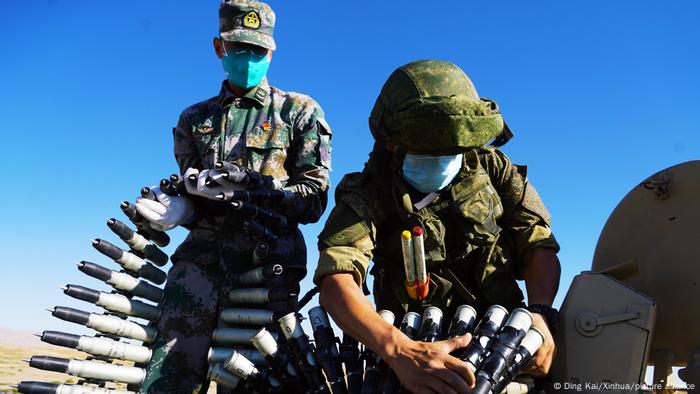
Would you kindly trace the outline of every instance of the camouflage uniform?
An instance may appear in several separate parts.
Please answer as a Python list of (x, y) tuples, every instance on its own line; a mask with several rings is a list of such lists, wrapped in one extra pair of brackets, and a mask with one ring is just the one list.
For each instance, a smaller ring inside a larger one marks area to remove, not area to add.
[[(329, 181), (331, 132), (320, 107), (311, 97), (270, 87), (265, 79), (261, 84), (247, 92), (243, 97), (237, 97), (229, 90), (225, 80), (219, 95), (190, 107), (183, 112), (173, 133), (175, 156), (182, 174), (187, 168), (211, 169), (217, 160), (231, 161), (251, 170), (277, 178), (297, 197), (274, 208), (288, 218), (290, 224), (271, 250), (271, 260), (284, 262), (286, 278), (295, 288), (306, 273), (306, 252), (304, 240), (296, 224), (316, 222), (325, 210)], [(253, 269), (252, 252), (257, 242), (244, 232), (240, 221), (217, 202), (193, 197), (198, 214), (189, 234), (172, 256), (173, 266), (168, 273), (161, 317), (157, 324), (159, 335), (154, 345), (154, 356), (147, 369), (147, 376), (140, 392), (177, 393), (206, 392), (207, 352), (212, 343), (211, 336), (218, 323), (218, 317), (227, 300), (234, 274)], [(274, 24), (274, 15), (265, 4), (254, 2), (236, 2), (233, 13), (225, 2), (221, 9), (223, 31), (234, 14), (240, 19), (255, 11), (263, 29), (270, 23)], [(275, 45), (266, 38), (251, 43), (270, 48)]]
[[(410, 78), (390, 78), (375, 108), (370, 123), (378, 141), (363, 171), (346, 175), (336, 189), (336, 203), (319, 238), (320, 259), (313, 281), (318, 284), (324, 277), (337, 273), (351, 273), (359, 286), (363, 284), (369, 272), (374, 274), (374, 297), (378, 309), (389, 309), (397, 316), (402, 316), (409, 309), (420, 309), (427, 304), (441, 307), (449, 317), (460, 304), (472, 304), (480, 313), (493, 304), (500, 304), (510, 309), (522, 305), (523, 296), (515, 280), (521, 278), (524, 258), (533, 248), (542, 247), (558, 251), (559, 247), (549, 227), (550, 218), (535, 189), (526, 179), (526, 167), (513, 165), (506, 155), (494, 147), (481, 145), (505, 129), (494, 102), (465, 97), (461, 87), (455, 89), (455, 95), (440, 93), (440, 99), (431, 100), (431, 89), (440, 84), (444, 90), (445, 80), (413, 73)], [(408, 148), (422, 143), (421, 149), (454, 147), (463, 146), (463, 163), (459, 173), (449, 186), (430, 198), (429, 203), (419, 204), (427, 196), (405, 184), (399, 171), (403, 159), (400, 151), (395, 155), (388, 151), (385, 144), (388, 140)], [(431, 279), (428, 297), (421, 303), (411, 300), (406, 292), (400, 233), (418, 224), (424, 228), (426, 264)], [(400, 102), (411, 95), (424, 96), (415, 103), (444, 106), (436, 111), (381, 114), (377, 107), (406, 109)], [(417, 135), (430, 136), (423, 141), (410, 141), (410, 135), (378, 135), (391, 129), (386, 118), (395, 125), (401, 122), (400, 133), (415, 126)], [(443, 135), (461, 127), (465, 128), (446, 139)], [(454, 75), (455, 79), (462, 80), (466, 77), (457, 67), (452, 65), (462, 75)], [(478, 106), (493, 109), (474, 111), (470, 109)], [(442, 119), (437, 114), (458, 112)], [(417, 81), (426, 82), (421, 86), (413, 87)], [(455, 123), (440, 126), (442, 120)], [(376, 125), (383, 115), (383, 126)], [(400, 98), (392, 102), (391, 93)], [(369, 271), (370, 261), (374, 261), (374, 267)], [(440, 63), (426, 68), (442, 67)], [(446, 147), (437, 147), (442, 140)], [(411, 89), (400, 89), (409, 84)], [(468, 121), (459, 123), (459, 117)], [(466, 105), (459, 105), (461, 99)]]

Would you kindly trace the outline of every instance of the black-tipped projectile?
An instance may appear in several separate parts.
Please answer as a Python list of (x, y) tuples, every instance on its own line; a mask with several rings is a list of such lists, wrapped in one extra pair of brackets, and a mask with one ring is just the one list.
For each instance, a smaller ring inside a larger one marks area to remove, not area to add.
[(123, 292), (147, 299), (156, 303), (160, 302), (163, 297), (163, 289), (157, 287), (123, 272), (117, 272), (94, 263), (84, 261), (76, 263), (80, 271), (90, 276), (100, 280), (108, 284), (114, 288)]
[(157, 320), (160, 316), (160, 309), (156, 306), (132, 299), (120, 294), (107, 293), (77, 285), (69, 284), (64, 288), (64, 294), (74, 298), (94, 304), (101, 307), (110, 312), (141, 318), (151, 321)]
[(176, 196), (180, 194), (180, 190), (177, 189), (179, 188), (168, 179), (162, 179), (159, 184), (161, 191), (167, 195), (172, 196)]
[(288, 224), (286, 217), (267, 209), (260, 207), (257, 205), (237, 200), (233, 200), (230, 204), (233, 210), (237, 212), (245, 218), (254, 219), (267, 226), (277, 229), (284, 229)]
[(139, 233), (148, 239), (152, 240), (157, 245), (161, 247), (166, 247), (170, 242), (170, 237), (164, 232), (153, 229), (148, 221), (139, 214), (134, 205), (126, 201), (121, 201), (120, 207), (124, 213), (135, 226), (139, 229)]
[(278, 238), (275, 234), (269, 227), (265, 226), (258, 222), (254, 220), (245, 220), (243, 224), (244, 231), (252, 237), (257, 240), (265, 242), (269, 244), (274, 247), (276, 245)]
[(142, 187), (141, 191), (141, 195), (142, 197), (150, 200), (155, 201), (157, 200), (154, 192), (148, 187)]
[(145, 258), (151, 261), (155, 264), (161, 267), (168, 263), (168, 256), (154, 244), (153, 244), (144, 237), (134, 231), (122, 222), (116, 219), (112, 218), (107, 221), (107, 225), (119, 238), (130, 246), (134, 250), (142, 253)]
[(67, 307), (63, 307), (57, 306), (53, 310), (49, 309), (53, 316), (65, 321), (67, 321), (82, 325), (86, 325), (90, 318), (91, 313), (72, 308)]
[(123, 250), (104, 240), (96, 239), (92, 241), (93, 247), (101, 253), (112, 259), (128, 270), (133, 272), (146, 279), (157, 284), (162, 284), (166, 281), (167, 274), (150, 263), (131, 253)]

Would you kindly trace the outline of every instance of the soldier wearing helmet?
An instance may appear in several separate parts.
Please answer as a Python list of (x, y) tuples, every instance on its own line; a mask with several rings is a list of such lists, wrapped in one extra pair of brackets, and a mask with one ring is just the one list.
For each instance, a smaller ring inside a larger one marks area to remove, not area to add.
[[(448, 317), (461, 304), (471, 304), (481, 315), (490, 305), (499, 304), (509, 309), (526, 305), (516, 280), (524, 280), (535, 325), (545, 333), (545, 343), (535, 356), (533, 374), (547, 374), (555, 349), (551, 334), (556, 328), (556, 311), (550, 307), (558, 288), (560, 265), (556, 255), (559, 246), (550, 229), (550, 217), (534, 187), (527, 180), (525, 167), (515, 165), (497, 148), (512, 136), (495, 102), (479, 97), (471, 81), (460, 68), (449, 62), (428, 60), (414, 62), (398, 68), (386, 81), (368, 120), (376, 144), (362, 172), (347, 174), (336, 189), (336, 204), (319, 237), (320, 257), (314, 280), (320, 289), (320, 301), (344, 331), (362, 342), (384, 359), (397, 374), (404, 386), (415, 392), (468, 392), (474, 381), (473, 375), (464, 363), (447, 354), (468, 344), (469, 335), (442, 342), (428, 343), (413, 341), (379, 317), (361, 291), (368, 273), (374, 276), (373, 294), (377, 309), (390, 309), (397, 317), (429, 305), (440, 307)], [(419, 225), (424, 235), (426, 265), (430, 280), (427, 295), (418, 301), (406, 290), (400, 233)]]

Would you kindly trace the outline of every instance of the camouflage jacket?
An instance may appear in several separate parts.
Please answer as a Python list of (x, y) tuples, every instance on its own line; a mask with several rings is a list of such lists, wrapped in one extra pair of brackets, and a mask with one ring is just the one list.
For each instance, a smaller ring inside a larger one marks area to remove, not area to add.
[[(463, 303), (469, 303), (482, 310), (495, 303), (511, 308), (519, 306), (524, 298), (515, 280), (521, 277), (524, 258), (532, 248), (543, 247), (560, 250), (549, 226), (550, 217), (533, 186), (526, 180), (526, 168), (512, 164), (505, 154), (490, 146), (464, 153), (462, 169), (450, 186), (425, 206), (412, 206), (413, 218), (424, 228), (426, 264), (431, 280), (429, 297), (424, 303), (439, 306), (446, 311)], [(352, 173), (345, 176), (336, 189), (336, 204), (319, 238), (319, 262), (314, 278), (316, 284), (325, 276), (341, 272), (351, 273), (359, 285), (365, 281), (371, 260), (375, 263), (373, 270), (375, 302), (379, 308), (388, 309), (400, 316), (415, 303), (406, 295), (400, 236), (401, 231), (412, 228), (405, 215), (399, 214), (402, 204), (396, 193), (397, 175), (393, 175), (391, 155), (382, 146), (374, 150), (362, 173)], [(417, 201), (424, 196), (411, 189), (409, 193), (412, 201)]]
[[(274, 207), (277, 211), (285, 215), (291, 223), (308, 223), (318, 221), (326, 206), (331, 164), (331, 131), (325, 120), (323, 110), (313, 99), (305, 95), (283, 91), (269, 85), (266, 79), (242, 97), (237, 97), (229, 90), (225, 80), (218, 95), (188, 108), (181, 113), (177, 126), (173, 130), (175, 157), (182, 174), (190, 167), (201, 169), (211, 169), (218, 160), (230, 161), (262, 174), (272, 176), (284, 183), (285, 189), (295, 192), (296, 198)], [(198, 216), (188, 237), (173, 256), (173, 261), (182, 258), (210, 263), (219, 256), (222, 243), (235, 250), (250, 250), (255, 243), (241, 231), (240, 224), (226, 220), (225, 212), (217, 202), (194, 199), (197, 206)], [(300, 237), (294, 225), (290, 232), (296, 234), (293, 238)]]

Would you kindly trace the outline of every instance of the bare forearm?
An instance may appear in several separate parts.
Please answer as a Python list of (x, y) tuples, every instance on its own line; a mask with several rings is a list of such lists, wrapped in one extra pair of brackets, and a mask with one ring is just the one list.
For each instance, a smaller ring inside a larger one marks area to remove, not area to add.
[(364, 295), (354, 280), (352, 275), (348, 273), (341, 273), (325, 277), (320, 283), (320, 303), (328, 312), (343, 331), (364, 344), (383, 358), (390, 357), (394, 354), (396, 345), (399, 341), (409, 339), (397, 329), (385, 321), (378, 315), (370, 302)]
[(526, 285), (529, 305), (540, 304), (551, 305), (557, 293), (558, 289), (561, 269), (559, 260), (556, 254), (553, 250), (546, 248), (535, 248), (525, 257), (525, 269), (523, 275)]

